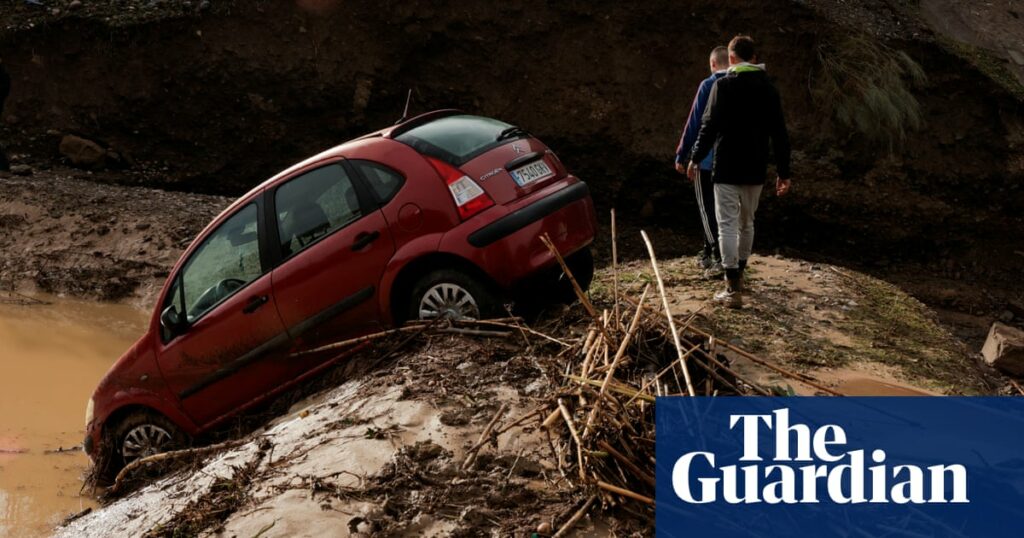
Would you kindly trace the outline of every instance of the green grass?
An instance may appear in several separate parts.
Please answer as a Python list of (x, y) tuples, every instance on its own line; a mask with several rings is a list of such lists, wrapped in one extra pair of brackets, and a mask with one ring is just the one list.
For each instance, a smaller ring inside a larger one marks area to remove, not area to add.
[(870, 142), (884, 146), (892, 153), (906, 140), (908, 132), (919, 130), (923, 121), (921, 107), (912, 91), (923, 86), (927, 79), (924, 71), (906, 52), (888, 47), (877, 39), (867, 35), (850, 35), (818, 46), (819, 71), (813, 80), (812, 95), (822, 108), (833, 111), (835, 118), (841, 125), (858, 133)]

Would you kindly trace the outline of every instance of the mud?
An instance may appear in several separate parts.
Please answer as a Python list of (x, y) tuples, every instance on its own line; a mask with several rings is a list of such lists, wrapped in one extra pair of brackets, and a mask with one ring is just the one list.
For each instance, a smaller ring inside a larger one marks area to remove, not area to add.
[(99, 304), (44, 296), (26, 297), (0, 293), (0, 474), (0, 536), (25, 537), (49, 535), (54, 525), (68, 515), (97, 505), (91, 498), (79, 494), (88, 459), (80, 450), (83, 433), (85, 405), (94, 387), (105, 372), (142, 331), (147, 319), (143, 313), (129, 306)]
[(867, 377), (852, 377), (839, 383), (837, 389), (845, 395), (850, 396), (928, 396), (934, 394), (912, 387), (905, 386), (878, 379), (874, 379)]
[[(58, 536), (78, 537), (122, 535), (173, 536), (218, 532), (225, 535), (320, 536), (361, 532), (390, 536), (434, 536), (527, 535), (543, 521), (564, 521), (580, 504), (574, 481), (560, 475), (549, 439), (533, 424), (497, 437), (482, 450), (473, 465), (464, 465), (469, 450), (501, 405), (507, 405), (506, 423), (531, 411), (560, 381), (561, 364), (554, 354), (562, 348), (536, 341), (527, 349), (514, 333), (513, 338), (485, 340), (428, 334), (383, 363), (374, 358), (399, 344), (398, 340), (381, 345), (373, 353), (361, 355), (335, 373), (349, 379), (300, 402), (248, 438), (245, 444), (184, 468), (58, 530)], [(593, 522), (585, 521), (580, 530), (588, 535), (615, 535), (609, 527), (623, 534), (651, 532), (651, 515), (641, 517), (610, 505)], [(445, 424), (442, 416), (457, 410), (465, 414), (467, 423), (455, 426)]]
[[(154, 483), (132, 482), (139, 489), (58, 530), (58, 536), (154, 535), (167, 536), (201, 534), (314, 536), (347, 531), (394, 536), (453, 535), (527, 535), (545, 523), (558, 527), (584, 500), (572, 468), (562, 469), (569, 434), (536, 427), (546, 412), (488, 443), (471, 466), (465, 463), (482, 430), (505, 403), (509, 406), (504, 424), (569, 391), (562, 385), (566, 369), (576, 367), (560, 345), (512, 331), (505, 339), (483, 339), (427, 333), (410, 343), (386, 342), (353, 358), (320, 381), (325, 390), (300, 401), (251, 435), (241, 435), (244, 444), (196, 461), (186, 460)], [(758, 257), (752, 260), (748, 305), (739, 313), (707, 302), (718, 283), (700, 280), (692, 257), (661, 262), (672, 312), (681, 320), (696, 312), (693, 324), (713, 331), (717, 339), (756, 350), (774, 363), (842, 394), (885, 395), (951, 394), (987, 391), (985, 378), (930, 316), (924, 305), (876, 280), (847, 270), (784, 259)], [(653, 519), (644, 506), (603, 502), (579, 528), (580, 536), (649, 535)], [(718, 347), (732, 368), (762, 387), (779, 394), (816, 394), (818, 390)], [(535, 327), (564, 341), (582, 343), (589, 318), (579, 305), (543, 313)], [(665, 334), (639, 332), (621, 376), (645, 376), (647, 354), (672, 356)], [(653, 279), (649, 264), (625, 263), (618, 274), (623, 295), (633, 296)], [(592, 288), (596, 307), (614, 309), (611, 271), (600, 270)], [(913, 330), (892, 330), (896, 318), (912, 324)], [(880, 289), (887, 293), (886, 309), (873, 302)], [(877, 354), (898, 344), (913, 352)]]
[(126, 301), (147, 309), (151, 308), (153, 297), (161, 288), (170, 269), (182, 251), (207, 222), (229, 204), (229, 199), (215, 196), (174, 193), (147, 188), (114, 186), (96, 183), (91, 175), (66, 168), (37, 171), (31, 178), (0, 178), (0, 289), (50, 293), (62, 293), (108, 301)]

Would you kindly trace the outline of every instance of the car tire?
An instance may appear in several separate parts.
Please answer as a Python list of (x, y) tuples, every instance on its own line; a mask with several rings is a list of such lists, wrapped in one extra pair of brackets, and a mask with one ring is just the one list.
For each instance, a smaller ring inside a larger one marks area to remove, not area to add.
[[(587, 292), (593, 279), (595, 270), (594, 259), (589, 247), (570, 255), (565, 261), (581, 289)], [(556, 284), (555, 296), (564, 304), (574, 304), (578, 299), (572, 284), (563, 272), (559, 271), (559, 278)]]
[[(501, 304), (496, 295), (487, 284), (461, 271), (453, 269), (439, 269), (430, 272), (414, 284), (406, 309), (406, 320), (430, 320), (440, 315), (456, 315), (463, 318), (485, 319), (500, 316)], [(433, 311), (437, 315), (429, 315)]]
[(107, 462), (100, 474), (102, 478), (110, 480), (127, 465), (139, 459), (163, 452), (185, 448), (189, 445), (189, 437), (171, 421), (158, 413), (146, 409), (130, 414), (121, 420), (113, 430), (109, 438)]

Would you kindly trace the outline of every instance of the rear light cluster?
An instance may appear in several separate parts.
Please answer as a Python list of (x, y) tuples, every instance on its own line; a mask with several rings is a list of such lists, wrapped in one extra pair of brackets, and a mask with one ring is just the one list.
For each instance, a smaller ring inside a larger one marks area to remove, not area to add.
[(494, 205), (493, 199), (472, 179), (456, 168), (441, 160), (431, 157), (426, 158), (445, 181), (456, 205), (461, 219), (465, 220)]

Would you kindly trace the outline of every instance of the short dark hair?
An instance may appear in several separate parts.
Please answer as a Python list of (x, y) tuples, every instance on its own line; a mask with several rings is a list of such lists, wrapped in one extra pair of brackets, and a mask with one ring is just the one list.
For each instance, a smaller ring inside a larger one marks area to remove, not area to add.
[(724, 68), (728, 63), (728, 48), (724, 46), (717, 46), (711, 51), (710, 56), (716, 63)]
[(744, 35), (738, 35), (729, 42), (728, 50), (741, 60), (751, 62), (755, 56), (755, 46), (754, 41), (751, 37)]

